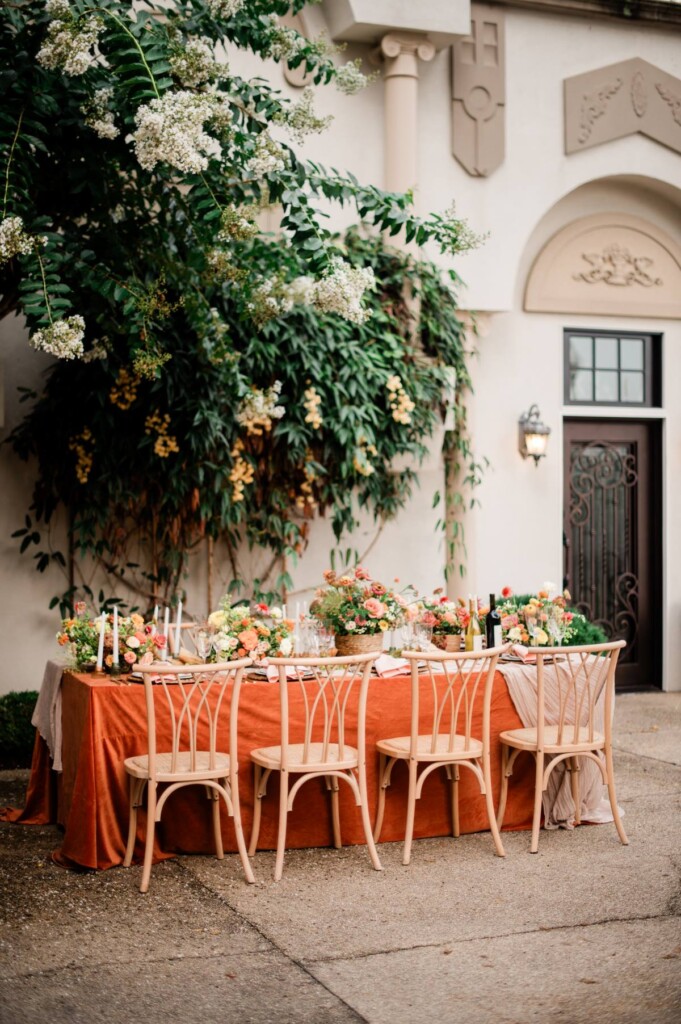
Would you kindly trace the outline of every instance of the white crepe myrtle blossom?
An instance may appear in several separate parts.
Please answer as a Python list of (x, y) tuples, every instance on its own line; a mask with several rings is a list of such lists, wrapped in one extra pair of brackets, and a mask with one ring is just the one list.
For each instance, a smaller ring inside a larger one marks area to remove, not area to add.
[(319, 117), (315, 114), (313, 106), (314, 100), (314, 91), (309, 87), (304, 89), (301, 99), (286, 110), (281, 112), (275, 119), (278, 123), (283, 124), (298, 143), (303, 143), (307, 135), (321, 132), (328, 128), (333, 120), (333, 116)]
[(206, 169), (210, 158), (219, 157), (221, 153), (220, 143), (203, 130), (205, 122), (211, 119), (214, 112), (212, 97), (181, 90), (176, 92), (169, 92), (159, 99), (154, 99), (140, 107), (135, 114), (137, 129), (132, 137), (139, 163), (145, 170), (152, 171), (157, 163), (164, 162), (183, 172), (198, 173)]
[(310, 276), (303, 275), (282, 286), (286, 299), (293, 305), (312, 305), (314, 302), (316, 286), (316, 281)]
[(226, 64), (220, 65), (215, 59), (213, 51), (209, 44), (200, 39), (192, 39), (187, 41), (185, 45), (176, 49), (171, 55), (169, 61), (171, 72), (180, 82), (184, 86), (188, 88), (195, 88), (219, 76), (224, 77), (227, 72)]
[(282, 388), (281, 381), (275, 381), (271, 387), (265, 390), (254, 387), (242, 401), (236, 415), (237, 422), (244, 427), (249, 435), (259, 436), (271, 430), (273, 420), (282, 418), (285, 412), (284, 407), (278, 404)]
[(264, 130), (257, 136), (254, 153), (246, 163), (246, 172), (258, 181), (271, 173), (276, 173), (285, 169), (287, 162), (287, 157), (283, 147), (269, 135), (268, 131)]
[(363, 324), (371, 314), (361, 306), (361, 302), (364, 292), (375, 286), (375, 277), (372, 267), (355, 268), (338, 256), (331, 259), (331, 268), (327, 274), (316, 283), (314, 305), (320, 312), (335, 313), (356, 324)]
[(26, 255), (32, 252), (36, 244), (46, 244), (46, 239), (30, 235), (26, 232), (22, 218), (18, 216), (10, 216), (3, 219), (0, 223), (0, 265), (7, 262), (17, 255)]
[(217, 17), (228, 18), (232, 17), (244, 7), (245, 0), (207, 0), (207, 6), (212, 14)]
[(47, 29), (47, 39), (39, 51), (36, 58), (41, 65), (48, 69), (60, 69), (69, 76), (78, 76), (84, 74), (95, 62), (97, 58), (94, 51), (105, 23), (100, 17), (90, 16), (79, 19), (75, 16), (67, 0), (48, 0), (45, 6), (46, 13), (52, 18)]
[(258, 234), (259, 230), (253, 219), (255, 207), (238, 207), (233, 204), (227, 204), (223, 209), (221, 215), (221, 226), (215, 238), (220, 242), (227, 242), (231, 240), (241, 241), (249, 239)]
[(55, 322), (33, 334), (30, 339), (30, 343), (36, 350), (40, 350), (64, 360), (72, 360), (83, 356), (83, 339), (85, 327), (84, 319), (77, 314)]
[(99, 137), (109, 139), (117, 138), (119, 131), (115, 124), (113, 112), (108, 109), (114, 93), (112, 87), (106, 87), (97, 90), (91, 100), (80, 108), (84, 116), (86, 125), (94, 130)]
[(377, 77), (375, 73), (370, 76), (365, 75), (360, 71), (361, 59), (357, 58), (356, 60), (348, 62), (338, 69), (335, 78), (336, 87), (343, 93), (350, 96), (354, 95), (360, 92), (372, 81)]

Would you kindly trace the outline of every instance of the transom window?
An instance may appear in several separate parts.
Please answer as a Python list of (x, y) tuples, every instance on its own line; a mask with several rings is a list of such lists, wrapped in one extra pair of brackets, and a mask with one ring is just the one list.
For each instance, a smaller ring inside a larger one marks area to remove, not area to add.
[(654, 339), (652, 335), (623, 332), (565, 330), (565, 402), (571, 404), (625, 405), (651, 406), (656, 400), (656, 383), (654, 379)]

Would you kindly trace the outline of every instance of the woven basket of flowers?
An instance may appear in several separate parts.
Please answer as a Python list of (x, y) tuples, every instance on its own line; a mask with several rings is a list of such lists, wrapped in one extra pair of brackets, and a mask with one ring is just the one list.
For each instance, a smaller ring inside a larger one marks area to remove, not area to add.
[(353, 635), (335, 635), (335, 641), (336, 651), (338, 656), (346, 656), (370, 653), (376, 652), (380, 653), (383, 648), (383, 633), (377, 633), (375, 634)]

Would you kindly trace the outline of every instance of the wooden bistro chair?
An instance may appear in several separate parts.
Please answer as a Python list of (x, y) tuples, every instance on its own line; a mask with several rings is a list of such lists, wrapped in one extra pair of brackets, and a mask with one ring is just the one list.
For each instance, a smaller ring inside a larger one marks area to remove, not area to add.
[[(350, 786), (360, 811), (371, 862), (375, 870), (382, 870), (372, 835), (367, 798), (365, 741), (366, 707), (371, 667), (377, 654), (364, 654), (355, 656), (311, 658), (269, 658), (268, 663), (278, 668), (281, 718), (280, 745), (254, 749), (250, 755), (254, 765), (254, 783), (255, 805), (249, 852), (253, 856), (257, 847), (263, 801), (271, 772), (279, 772), (280, 786), (278, 834), (274, 877), (275, 881), (281, 880), (286, 842), (287, 816), (301, 787), (312, 778), (324, 778), (330, 795), (335, 848), (341, 849), (339, 802), (339, 779)], [(353, 690), (357, 690), (357, 737), (347, 736), (346, 715)], [(289, 686), (302, 694), (302, 720), (294, 725), (289, 715)]]
[[(457, 838), (460, 834), (458, 795), (460, 768), (464, 767), (473, 772), (485, 797), (488, 817), (496, 852), (502, 858), (505, 854), (497, 826), (492, 797), (490, 757), (490, 710), (492, 690), (497, 660), (508, 647), (500, 647), (479, 652), (443, 653), (404, 651), (402, 656), (411, 662), (411, 724), (410, 735), (379, 740), (377, 747), (380, 755), (378, 807), (373, 840), (378, 841), (382, 828), (387, 788), (395, 765), (399, 760), (408, 763), (409, 777), (403, 864), (410, 864), (416, 805), (428, 776), (437, 769), (444, 768), (451, 785), (452, 834)], [(482, 737), (473, 736), (473, 715), (476, 696), (482, 690)], [(420, 690), (425, 682), (430, 699), (426, 702)], [(426, 664), (419, 672), (419, 662)], [(427, 710), (422, 712), (422, 705), (427, 703)]]
[[(202, 785), (211, 802), (216, 854), (219, 860), (224, 857), (220, 820), (220, 798), (224, 800), (229, 814), (233, 819), (238, 848), (247, 882), (255, 881), (248, 857), (241, 823), (238, 786), (237, 735), (239, 697), (244, 668), (251, 664), (250, 658), (224, 663), (193, 665), (171, 665), (165, 662), (155, 663), (143, 670), (147, 715), (148, 753), (125, 759), (124, 766), (130, 777), (130, 808), (128, 838), (124, 866), (130, 867), (135, 844), (138, 808), (142, 805), (145, 786), (147, 790), (147, 813), (144, 861), (140, 891), (144, 893), (149, 888), (156, 822), (160, 822), (165, 803), (172, 793), (185, 786)], [(230, 683), (232, 688), (229, 704), (229, 750), (223, 753), (218, 750), (217, 741), (223, 706)], [(157, 719), (170, 729), (171, 738), (170, 749), (159, 751), (157, 741)]]
[[(625, 645), (624, 639), (605, 644), (537, 649), (536, 727), (504, 731), (500, 735), (502, 746), (502, 784), (497, 821), (501, 829), (505, 811), (509, 780), (515, 760), (525, 750), (535, 758), (536, 768), (531, 853), (537, 853), (542, 810), (542, 796), (548, 785), (550, 774), (559, 763), (565, 761), (570, 775), (572, 795), (575, 805), (575, 821), (579, 824), (580, 809), (579, 758), (589, 758), (597, 764), (607, 789), (616, 829), (622, 844), (629, 845), (621, 820), (617, 804), (612, 755), (612, 719), (614, 707), (615, 673), (619, 652)], [(548, 688), (545, 661), (555, 659)]]

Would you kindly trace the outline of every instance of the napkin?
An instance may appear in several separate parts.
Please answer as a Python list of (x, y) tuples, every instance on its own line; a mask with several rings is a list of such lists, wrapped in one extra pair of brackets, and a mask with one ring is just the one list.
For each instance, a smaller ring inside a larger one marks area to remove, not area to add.
[[(286, 679), (296, 680), (300, 678), (309, 678), (310, 674), (309, 668), (305, 666), (286, 666)], [(267, 665), (267, 677), (270, 682), (278, 682), (279, 678), (279, 671), (278, 666)]]
[(537, 654), (536, 649), (530, 649), (523, 645), (519, 644), (514, 644), (510, 649), (509, 653), (520, 659), (523, 664), (531, 664), (536, 662)]
[(384, 678), (388, 677), (406, 675), (410, 673), (410, 664), (408, 660), (401, 658), (396, 658), (386, 653), (379, 655), (375, 662), (375, 668), (377, 675)]

